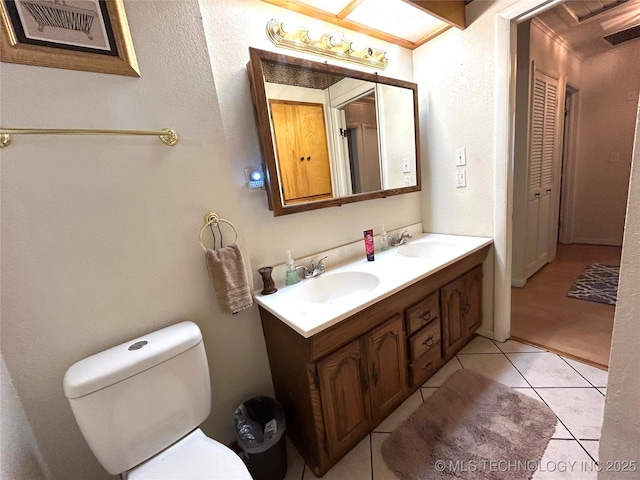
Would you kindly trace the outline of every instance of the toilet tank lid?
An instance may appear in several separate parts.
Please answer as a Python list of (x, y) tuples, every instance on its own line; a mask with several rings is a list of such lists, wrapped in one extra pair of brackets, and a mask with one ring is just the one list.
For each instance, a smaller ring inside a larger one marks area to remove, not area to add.
[(202, 340), (202, 335), (197, 325), (189, 321), (185, 321), (139, 337), (86, 358), (77, 362), (70, 367), (65, 374), (63, 384), (66, 397), (70, 399), (84, 396), (128, 378), (174, 357), (199, 344)]

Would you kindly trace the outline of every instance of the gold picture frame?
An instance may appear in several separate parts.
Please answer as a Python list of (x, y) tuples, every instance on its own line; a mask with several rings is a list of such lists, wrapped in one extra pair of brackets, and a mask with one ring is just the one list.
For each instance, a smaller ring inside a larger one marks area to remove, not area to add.
[(0, 61), (4, 62), (139, 77), (140, 74), (122, 0), (0, 0), (0, 21), (2, 28), (0, 35)]

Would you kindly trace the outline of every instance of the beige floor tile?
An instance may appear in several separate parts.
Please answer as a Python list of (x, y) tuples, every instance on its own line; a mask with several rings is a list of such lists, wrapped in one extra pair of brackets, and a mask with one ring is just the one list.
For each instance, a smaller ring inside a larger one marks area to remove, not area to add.
[(598, 456), (599, 450), (599, 440), (581, 440), (580, 442), (584, 448), (592, 458), (596, 461), (598, 461), (599, 455)]
[[(551, 439), (575, 439), (570, 433), (558, 419), (556, 429)], [(514, 389), (539, 401), (542, 402), (541, 398), (536, 392), (533, 388), (514, 388)]]
[(386, 432), (391, 433), (403, 423), (416, 409), (422, 405), (423, 401), (420, 391), (416, 391), (373, 430), (376, 432)]
[(287, 438), (286, 442), (287, 462), (287, 473), (284, 480), (301, 480), (303, 476), (304, 469), (305, 463), (301, 456), (291, 442)]
[(529, 386), (525, 380), (504, 355), (484, 354), (470, 354), (466, 355), (461, 355), (459, 359), (464, 368), (479, 373), (488, 378), (510, 387), (527, 387)]
[(438, 390), (438, 387), (423, 387), (419, 390), (421, 390), (422, 396), (425, 401)]
[(456, 371), (463, 368), (461, 364), (457, 358), (455, 356), (445, 364), (430, 378), (421, 387), (439, 387)]
[(381, 446), (384, 441), (390, 434), (388, 433), (371, 433), (371, 447), (373, 471), (373, 480), (398, 480), (398, 478), (387, 466), (381, 454)]
[(544, 352), (545, 350), (532, 346), (515, 341), (511, 340), (507, 340), (505, 343), (495, 341), (495, 343), (502, 352), (507, 353), (512, 353), (535, 352)]
[(514, 391), (515, 390), (539, 401), (542, 402), (541, 398), (539, 396), (535, 391), (533, 388), (529, 387), (525, 388), (521, 387), (514, 388)]
[(608, 379), (608, 371), (571, 359), (565, 358), (563, 360), (568, 363), (584, 377), (595, 387), (606, 387)]
[(546, 352), (540, 353), (510, 353), (506, 355), (509, 359), (533, 387), (586, 387), (591, 386), (588, 382), (560, 357), (554, 353)]
[[(371, 458), (370, 439), (368, 435), (323, 476), (323, 480), (371, 480)], [(313, 473), (310, 468), (305, 468), (303, 480), (310, 480), (318, 478)]]
[(586, 439), (595, 440), (600, 438), (605, 398), (594, 387), (589, 388), (536, 388), (537, 392), (560, 419), (571, 433), (579, 440)]
[(477, 335), (459, 352), (458, 351), (458, 355), (468, 354), (487, 353), (501, 353), (497, 346), (495, 345), (493, 341), (487, 338)]
[(533, 480), (594, 480), (598, 477), (592, 461), (576, 440), (553, 440), (552, 438), (540, 462), (538, 470), (534, 473)]

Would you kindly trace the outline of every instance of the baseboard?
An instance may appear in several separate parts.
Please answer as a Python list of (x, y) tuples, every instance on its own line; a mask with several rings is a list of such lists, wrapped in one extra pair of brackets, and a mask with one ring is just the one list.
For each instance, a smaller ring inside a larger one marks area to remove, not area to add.
[(476, 332), (476, 334), (487, 338), (492, 339), (494, 338), (494, 334), (493, 329), (492, 329), (488, 327), (483, 327), (481, 326)]
[(605, 238), (596, 238), (578, 237), (574, 237), (573, 244), (601, 245), (606, 246), (611, 246), (622, 247), (621, 239)]
[(511, 282), (511, 286), (514, 287), (519, 288), (523, 288), (526, 284), (528, 279), (522, 278), (519, 279), (512, 279)]

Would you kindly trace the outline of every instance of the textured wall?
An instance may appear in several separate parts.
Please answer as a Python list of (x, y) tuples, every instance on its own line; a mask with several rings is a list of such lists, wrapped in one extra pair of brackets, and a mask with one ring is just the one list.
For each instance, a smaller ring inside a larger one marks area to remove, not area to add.
[[(178, 146), (167, 147), (154, 137), (77, 137), (16, 136), (11, 146), (1, 151), (2, 354), (52, 477), (68, 480), (109, 478), (94, 459), (77, 427), (62, 389), (63, 372), (75, 361), (149, 331), (186, 319), (196, 321), (203, 331), (211, 371), (213, 394), (213, 413), (203, 426), (206, 432), (224, 442), (233, 440), (233, 409), (248, 396), (273, 393), (257, 307), (232, 317), (221, 315), (210, 286), (197, 238), (206, 211), (213, 210), (235, 223), (253, 268), (285, 260), (284, 248), (293, 248), (299, 256), (360, 239), (362, 229), (387, 225), (388, 230), (420, 221), (420, 193), (277, 218), (268, 211), (264, 193), (248, 193), (243, 168), (259, 164), (260, 155), (245, 66), (248, 59), (248, 45), (274, 49), (263, 32), (267, 21), (281, 10), (258, 1), (206, 2), (201, 7), (196, 0), (165, 1), (125, 0), (125, 7), (142, 76), (137, 78), (2, 63), (0, 70), (2, 126), (65, 128), (150, 129), (173, 127), (181, 136)], [(388, 75), (411, 80), (411, 53), (399, 50)], [(210, 44), (208, 50), (202, 16)]]
[[(640, 350), (638, 346), (640, 335), (640, 292), (638, 288), (640, 280), (640, 216), (628, 214), (625, 228), (618, 298), (615, 316), (604, 419), (600, 443), (599, 459), (604, 470), (597, 476), (601, 480), (615, 480), (626, 477), (634, 479), (637, 473), (622, 473), (614, 468), (606, 468), (616, 466), (615, 461), (635, 461), (636, 469), (640, 463), (640, 455), (638, 447), (640, 443), (640, 412), (637, 401), (640, 397), (640, 377), (638, 373), (640, 362)], [(635, 139), (628, 205), (628, 212), (637, 212), (640, 208), (640, 106), (637, 110)]]
[(0, 443), (2, 447), (0, 458), (0, 477), (4, 479), (19, 480), (38, 480), (46, 478), (39, 464), (40, 456), (36, 442), (27, 420), (22, 406), (10, 378), (3, 359), (0, 359), (0, 391), (1, 397), (0, 410), (2, 414), (0, 420)]
[(610, 52), (584, 60), (582, 67), (580, 93), (580, 107), (576, 159), (574, 242), (613, 245), (622, 244), (635, 125), (635, 118), (640, 88), (640, 41), (629, 41)]

